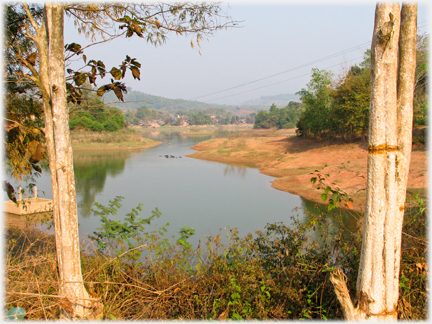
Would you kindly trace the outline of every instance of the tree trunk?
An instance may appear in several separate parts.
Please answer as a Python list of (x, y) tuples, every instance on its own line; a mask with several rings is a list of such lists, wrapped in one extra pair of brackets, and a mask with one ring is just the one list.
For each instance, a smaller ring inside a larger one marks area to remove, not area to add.
[(66, 98), (64, 48), (63, 25), (64, 15), (63, 4), (59, 3), (46, 4), (47, 18), (47, 26), (49, 38), (49, 72), (53, 129), (53, 133), (55, 148), (55, 174), (52, 178), (57, 180), (57, 192), (60, 220), (60, 233), (61, 247), (57, 249), (58, 259), (62, 260), (59, 270), (62, 274), (63, 292), (71, 302), (74, 312), (73, 316), (82, 318), (91, 315), (91, 303), (89, 299), (89, 295), (84, 287), (81, 269), (79, 244), (78, 223), (72, 151), (69, 133), (69, 122), (67, 102)]
[(401, 249), (402, 223), (411, 149), (412, 113), (416, 46), (416, 27), (417, 5), (404, 3), (401, 16), (399, 4), (378, 3), (376, 9), (375, 24), (371, 55), (371, 100), (369, 130), (368, 180), (362, 248), (359, 271), (357, 280), (356, 307), (352, 303), (340, 268), (332, 274), (331, 279), (346, 319), (353, 320), (396, 320), (399, 285), (399, 277)]
[(42, 93), (45, 118), (45, 133), (52, 187), (53, 205), (53, 217), (55, 229), (55, 238), (60, 282), (59, 295), (66, 297), (61, 301), (64, 306), (63, 314), (70, 318), (96, 318), (96, 312), (101, 313), (101, 304), (90, 298), (84, 286), (81, 269), (79, 244), (78, 225), (72, 151), (69, 134), (69, 117), (66, 97), (63, 25), (64, 17), (64, 5), (60, 3), (46, 3), (44, 10), (44, 19), (42, 25), (38, 27), (27, 6), (24, 5), (28, 17), (35, 31), (35, 35), (31, 35), (28, 29), (27, 36), (34, 41), (38, 49), (40, 65), (39, 71), (33, 73), (35, 81)]

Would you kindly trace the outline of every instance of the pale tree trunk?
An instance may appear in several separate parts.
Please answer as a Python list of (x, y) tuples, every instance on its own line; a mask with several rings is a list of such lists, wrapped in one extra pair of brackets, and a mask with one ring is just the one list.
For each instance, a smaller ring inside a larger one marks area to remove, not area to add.
[(375, 23), (371, 55), (371, 99), (369, 131), (368, 178), (363, 238), (359, 271), (357, 281), (356, 306), (351, 301), (342, 271), (338, 269), (331, 275), (331, 280), (335, 287), (335, 291), (344, 313), (345, 318), (349, 320), (397, 320), (397, 305), (399, 294), (399, 279), (401, 248), (402, 227), (409, 166), (411, 153), (413, 101), (416, 48), (417, 4), (403, 4), (402, 13), (398, 3), (379, 3), (376, 8)]
[(26, 8), (27, 14), (37, 35), (28, 35), (35, 43), (38, 49), (40, 65), (39, 73), (35, 73), (35, 80), (43, 95), (43, 104), (45, 115), (45, 136), (51, 176), (53, 201), (53, 215), (55, 231), (56, 248), (60, 281), (60, 295), (65, 297), (60, 301), (63, 306), (63, 314), (69, 318), (93, 318), (101, 311), (100, 303), (90, 297), (84, 286), (81, 269), (79, 243), (78, 224), (72, 150), (69, 133), (69, 121), (66, 94), (63, 27), (64, 15), (64, 6), (60, 3), (46, 3), (44, 10), (44, 20), (40, 28), (32, 18), (30, 11)]

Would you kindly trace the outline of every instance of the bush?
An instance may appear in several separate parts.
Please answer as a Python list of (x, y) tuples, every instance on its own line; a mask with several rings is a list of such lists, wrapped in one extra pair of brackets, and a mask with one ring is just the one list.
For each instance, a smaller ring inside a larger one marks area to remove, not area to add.
[(120, 129), (120, 126), (112, 119), (114, 118), (110, 118), (107, 122), (105, 122), (103, 126), (106, 131), (112, 132), (116, 131)]
[(99, 122), (95, 121), (91, 128), (92, 131), (100, 132), (105, 130), (104, 126)]
[(71, 130), (75, 129), (76, 125), (79, 123), (80, 119), (79, 118), (75, 118), (70, 120), (69, 121), (69, 129)]
[(93, 119), (85, 116), (83, 117), (81, 117), (78, 124), (77, 125), (84, 127), (82, 128), (90, 129), (92, 128), (95, 122)]
[(119, 127), (120, 128), (118, 129), (126, 127), (125, 126), (125, 122), (124, 115), (123, 114), (119, 114), (112, 116), (110, 119), (117, 123), (117, 124)]

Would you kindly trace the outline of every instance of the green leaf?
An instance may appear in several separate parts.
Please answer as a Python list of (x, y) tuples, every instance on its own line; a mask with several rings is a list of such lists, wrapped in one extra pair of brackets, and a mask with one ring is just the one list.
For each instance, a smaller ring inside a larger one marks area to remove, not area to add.
[(331, 190), (330, 186), (329, 187), (328, 185), (324, 191), (325, 195), (326, 194)]
[(323, 202), (327, 200), (328, 195), (326, 194), (322, 194), (321, 197), (321, 199)]
[(315, 184), (317, 179), (316, 177), (313, 177), (310, 179), (311, 183)]

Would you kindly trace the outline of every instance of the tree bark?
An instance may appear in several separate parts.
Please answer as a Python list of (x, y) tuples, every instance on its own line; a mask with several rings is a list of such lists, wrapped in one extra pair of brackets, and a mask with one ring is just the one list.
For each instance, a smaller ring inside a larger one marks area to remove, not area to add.
[(82, 318), (91, 315), (91, 306), (90, 297), (84, 286), (81, 269), (79, 244), (78, 223), (72, 151), (69, 134), (69, 122), (67, 102), (66, 98), (64, 48), (63, 26), (64, 14), (63, 3), (46, 3), (47, 17), (47, 27), (49, 38), (49, 88), (51, 100), (51, 104), (55, 153), (55, 174), (53, 178), (57, 180), (57, 191), (60, 220), (60, 232), (61, 248), (56, 252), (62, 254), (57, 258), (62, 260), (59, 270), (62, 274), (63, 292), (72, 304), (74, 312), (73, 316)]
[(397, 320), (402, 227), (412, 139), (412, 113), (415, 66), (417, 5), (404, 3), (401, 16), (399, 3), (379, 3), (376, 7), (375, 23), (371, 55), (371, 104), (370, 111), (367, 195), (362, 247), (359, 271), (357, 281), (356, 308), (348, 296), (345, 281), (341, 279), (340, 268), (331, 277), (338, 299), (342, 306), (345, 318), (351, 320)]
[(66, 92), (63, 27), (64, 15), (64, 5), (60, 3), (46, 3), (44, 9), (44, 19), (40, 27), (36, 24), (27, 5), (23, 5), (34, 30), (33, 36), (27, 28), (27, 36), (35, 42), (39, 53), (40, 69), (34, 75), (36, 82), (42, 93), (45, 118), (45, 137), (51, 177), (53, 202), (53, 215), (58, 266), (60, 282), (59, 294), (64, 296), (63, 305), (70, 306), (63, 309), (63, 315), (69, 318), (95, 318), (101, 310), (101, 304), (90, 297), (85, 288), (82, 276), (80, 258), (77, 212), (72, 150), (69, 135), (69, 122)]

